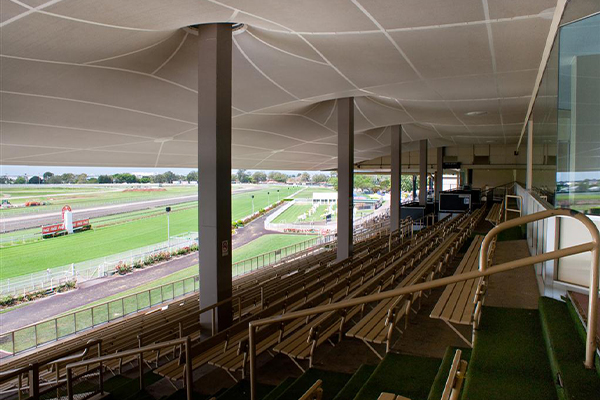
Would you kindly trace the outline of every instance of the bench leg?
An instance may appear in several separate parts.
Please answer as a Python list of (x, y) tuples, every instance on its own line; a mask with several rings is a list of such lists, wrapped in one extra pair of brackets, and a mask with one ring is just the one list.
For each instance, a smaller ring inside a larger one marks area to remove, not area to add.
[(381, 360), (383, 360), (383, 358), (375, 348), (368, 342), (363, 339), (363, 341), (371, 351), (373, 351), (377, 357)]
[(303, 373), (307, 371), (296, 361), (296, 359), (291, 356), (288, 357), (294, 362), (294, 363), (302, 372)]
[[(445, 320), (444, 321), (460, 338), (461, 339), (471, 348), (473, 347), (473, 343), (466, 338), (465, 337), (462, 333), (457, 330), (449, 321)], [(473, 336), (474, 338), (474, 334), (473, 332)]]

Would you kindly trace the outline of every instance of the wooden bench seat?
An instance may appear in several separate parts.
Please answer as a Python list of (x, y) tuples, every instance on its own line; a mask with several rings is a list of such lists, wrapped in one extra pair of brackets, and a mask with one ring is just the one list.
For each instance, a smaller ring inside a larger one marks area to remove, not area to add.
[[(472, 341), (468, 340), (453, 324), (466, 326), (473, 325), (476, 321), (478, 312), (476, 312), (477, 304), (481, 307), (485, 290), (485, 279), (481, 278), (477, 278), (448, 285), (440, 297), (430, 315), (431, 318), (440, 319), (446, 323), (462, 340), (470, 346), (472, 346)], [(473, 240), (455, 272), (454, 275), (458, 275), (477, 270), (479, 265), (479, 251), (484, 238), (482, 235), (477, 235)], [(490, 247), (491, 251), (488, 255), (491, 259), (495, 245), (495, 240)]]

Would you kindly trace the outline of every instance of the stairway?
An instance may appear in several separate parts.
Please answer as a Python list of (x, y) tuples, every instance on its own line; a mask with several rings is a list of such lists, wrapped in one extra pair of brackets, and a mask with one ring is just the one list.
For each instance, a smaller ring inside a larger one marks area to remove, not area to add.
[(476, 338), (466, 376), (462, 398), (472, 400), (508, 400), (512, 399), (549, 400), (557, 399), (548, 358), (542, 337), (542, 329), (538, 310), (531, 310), (507, 308), (483, 307), (481, 322)]

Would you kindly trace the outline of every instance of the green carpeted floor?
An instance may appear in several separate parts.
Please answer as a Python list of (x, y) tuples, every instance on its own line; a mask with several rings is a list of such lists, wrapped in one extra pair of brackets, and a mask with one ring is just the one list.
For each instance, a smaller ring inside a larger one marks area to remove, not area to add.
[(263, 399), (264, 400), (274, 400), (276, 399), (295, 382), (296, 378), (287, 378), (282, 382), (274, 389), (266, 395)]
[(414, 400), (423, 400), (427, 399), (430, 389), (441, 364), (440, 359), (388, 353), (377, 367), (371, 376), (356, 396), (354, 400), (370, 400), (377, 399), (382, 392), (386, 392), (404, 396)]
[(333, 400), (353, 400), (358, 392), (374, 372), (377, 366), (365, 365), (361, 365), (359, 368), (343, 388), (337, 395)]
[(549, 356), (552, 369), (554, 376), (560, 376), (563, 388), (557, 384), (556, 388), (560, 399), (571, 400), (600, 400), (600, 376), (593, 370), (586, 369), (583, 364), (585, 357), (585, 346), (577, 331), (576, 324), (582, 325), (577, 321), (573, 321), (565, 302), (543, 297), (539, 301), (539, 307), (542, 326), (544, 327), (544, 337)]
[[(250, 399), (250, 385), (249, 381), (245, 380), (241, 380), (233, 386), (225, 391), (221, 395), (217, 396), (217, 400), (233, 400)], [(263, 398), (276, 387), (257, 383), (256, 390), (256, 394), (259, 399)]]
[(298, 399), (318, 380), (322, 379), (323, 400), (332, 400), (345, 385), (349, 380), (351, 375), (312, 368), (308, 370), (284, 391), (277, 399), (279, 400)]
[(538, 310), (484, 307), (480, 325), (469, 365), (462, 398), (470, 400), (552, 400), (557, 399), (551, 371), (542, 336), (542, 330)]
[(448, 347), (445, 353), (440, 366), (430, 390), (428, 400), (439, 400), (443, 393), (445, 386), (456, 351), (458, 349), (462, 350), (461, 359), (470, 362), (471, 350), (472, 349), (452, 347)]
[(522, 225), (520, 226), (514, 227), (506, 230), (499, 233), (497, 237), (497, 241), (521, 240), (526, 238), (526, 225)]

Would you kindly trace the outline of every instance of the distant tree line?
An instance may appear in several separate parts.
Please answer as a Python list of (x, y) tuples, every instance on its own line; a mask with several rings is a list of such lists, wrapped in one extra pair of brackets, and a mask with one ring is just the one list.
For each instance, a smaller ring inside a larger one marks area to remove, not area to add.
[(111, 175), (101, 175), (97, 177), (89, 177), (84, 173), (76, 175), (71, 173), (57, 174), (47, 171), (41, 177), (35, 175), (28, 178), (21, 176), (12, 181), (5, 176), (0, 177), (0, 184), (7, 184), (11, 183), (18, 184), (80, 184), (90, 183), (92, 184), (129, 183), (172, 183), (177, 181), (198, 182), (198, 171), (192, 171), (185, 175), (179, 175), (170, 171), (160, 174), (150, 176), (138, 177), (130, 173), (119, 173)]
[(276, 171), (269, 172), (268, 174), (262, 171), (256, 171), (251, 174), (245, 169), (238, 169), (237, 172), (232, 174), (231, 177), (232, 182), (247, 183), (263, 183), (269, 181), (273, 181), (283, 183), (289, 182), (292, 183), (306, 183), (321, 184), (328, 183), (332, 176), (321, 173), (318, 173), (311, 176), (308, 172), (304, 172), (295, 174), (287, 174)]

